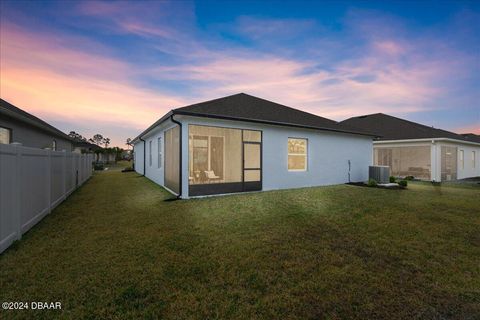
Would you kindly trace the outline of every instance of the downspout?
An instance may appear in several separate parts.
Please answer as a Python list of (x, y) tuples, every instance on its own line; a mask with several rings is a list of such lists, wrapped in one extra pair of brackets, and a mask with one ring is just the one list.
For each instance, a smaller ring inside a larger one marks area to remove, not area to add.
[(182, 142), (182, 123), (174, 119), (173, 114), (170, 117), (171, 121), (176, 124), (179, 125), (179, 169), (179, 193), (177, 197), (179, 199), (181, 198), (182, 192), (182, 147), (183, 149)]
[(144, 140), (140, 137), (139, 140), (143, 141), (144, 145), (144, 149), (143, 164), (144, 164), (143, 169), (143, 176), (145, 176), (146, 168), (146, 141)]

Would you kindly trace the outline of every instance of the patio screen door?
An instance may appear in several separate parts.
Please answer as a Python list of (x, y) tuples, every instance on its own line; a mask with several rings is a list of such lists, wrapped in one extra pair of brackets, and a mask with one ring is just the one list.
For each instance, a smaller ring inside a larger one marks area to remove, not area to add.
[(261, 190), (261, 176), (262, 178), (261, 169), (261, 142), (243, 142), (243, 174), (244, 190), (246, 191)]

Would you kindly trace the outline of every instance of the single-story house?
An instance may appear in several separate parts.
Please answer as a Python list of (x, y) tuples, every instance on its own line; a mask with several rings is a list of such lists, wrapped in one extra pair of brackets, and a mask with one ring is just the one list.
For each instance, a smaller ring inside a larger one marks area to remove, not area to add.
[(374, 134), (349, 127), (328, 119), (249, 95), (242, 93), (171, 110), (133, 140), (135, 170), (181, 198), (238, 192), (294, 188), (345, 183), (351, 181), (364, 181), (368, 179), (368, 167), (372, 162), (372, 142)]
[(380, 113), (350, 118), (340, 123), (362, 130), (368, 130), (376, 133), (380, 136), (374, 140), (373, 157), (374, 165), (390, 166), (392, 175), (401, 177), (410, 176), (423, 180), (438, 181), (446, 181), (480, 176), (480, 141), (471, 136), (465, 136)]
[(2, 99), (0, 99), (0, 143), (7, 144), (15, 142), (27, 147), (39, 148), (43, 149), (47, 148), (55, 150), (60, 150), (73, 151), (73, 140), (66, 134), (42, 120)]
[(463, 137), (470, 141), (476, 142), (480, 143), (480, 135), (475, 134), (471, 133), (464, 133), (460, 135), (464, 136)]
[(83, 154), (84, 153), (91, 153), (100, 152), (104, 149), (102, 147), (87, 141), (79, 140), (75, 140), (74, 138), (74, 152)]

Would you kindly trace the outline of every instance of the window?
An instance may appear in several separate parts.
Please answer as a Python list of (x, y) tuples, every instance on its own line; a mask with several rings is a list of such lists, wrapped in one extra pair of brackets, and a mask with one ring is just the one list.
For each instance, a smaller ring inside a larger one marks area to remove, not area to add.
[(288, 138), (288, 171), (307, 171), (307, 139), (293, 138)]
[(189, 184), (228, 183), (242, 183), (242, 130), (226, 128), (189, 125), (189, 173)]
[(472, 168), (475, 168), (476, 166), (476, 155), (475, 151), (472, 151), (471, 158), (472, 164)]
[(200, 195), (261, 190), (262, 176), (262, 163), (261, 159), (262, 141), (262, 132), (253, 130), (195, 125), (189, 125), (189, 195)]
[(57, 150), (57, 145), (56, 140), (53, 140), (52, 145), (52, 150), (55, 150), (53, 151)]
[(457, 148), (455, 147), (441, 146), (441, 181), (457, 180)]
[(152, 166), (152, 140), (150, 140), (149, 143), (149, 165)]
[(403, 147), (374, 147), (374, 165), (390, 166), (390, 175), (398, 177), (403, 177), (412, 176), (417, 179), (428, 180), (431, 178), (431, 146), (407, 146)]
[(179, 164), (180, 160), (180, 126), (177, 126), (165, 131), (164, 136), (164, 182), (166, 187), (176, 193), (180, 193), (180, 168)]
[(158, 155), (158, 168), (161, 168), (162, 166), (162, 154), (161, 141), (161, 137), (159, 137), (157, 141)]
[(11, 141), (11, 130), (7, 128), (1, 127), (0, 128), (0, 144), (9, 144)]
[(461, 169), (464, 169), (464, 150), (460, 150), (460, 163)]

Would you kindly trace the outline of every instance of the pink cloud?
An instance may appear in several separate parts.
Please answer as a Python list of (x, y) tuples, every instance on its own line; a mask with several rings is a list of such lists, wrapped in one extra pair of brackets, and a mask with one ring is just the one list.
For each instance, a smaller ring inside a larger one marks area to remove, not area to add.
[[(182, 105), (186, 102), (180, 98), (143, 88), (130, 81), (132, 75), (138, 72), (134, 67), (124, 62), (104, 56), (84, 52), (66, 47), (62, 39), (54, 38), (37, 33), (30, 33), (11, 27), (2, 28), (0, 90), (2, 98), (48, 121), (57, 121), (77, 123), (79, 127), (87, 127), (90, 132), (100, 132), (110, 126), (123, 126), (133, 128), (139, 132), (173, 107)], [(122, 147), (126, 138), (121, 131), (111, 140)], [(76, 47), (82, 44), (82, 39), (77, 39)], [(66, 130), (79, 130), (73, 127)], [(70, 39), (69, 45), (76, 39)]]
[[(471, 133), (475, 134), (480, 135), (480, 123), (476, 123), (468, 126), (456, 127), (458, 128), (453, 129), (453, 131), (460, 134), (465, 133)], [(480, 119), (479, 120), (480, 122)]]

